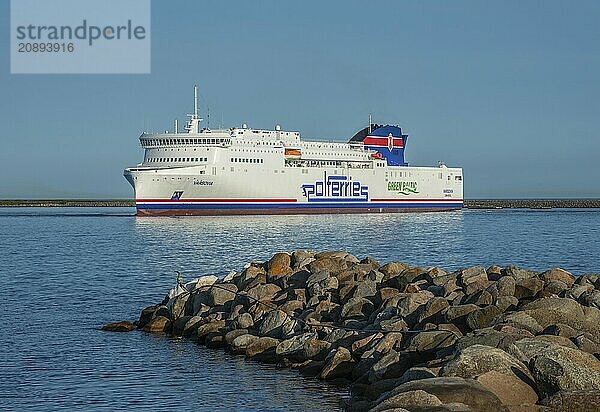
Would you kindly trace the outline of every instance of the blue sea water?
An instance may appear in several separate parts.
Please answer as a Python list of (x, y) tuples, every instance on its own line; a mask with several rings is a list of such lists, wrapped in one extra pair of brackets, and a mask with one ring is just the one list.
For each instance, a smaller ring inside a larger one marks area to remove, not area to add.
[(167, 290), (175, 284), (175, 270), (180, 270), (187, 279), (207, 274), (224, 274), (254, 259), (268, 259), (274, 252), (301, 249), (323, 250), (344, 249), (361, 258), (368, 255), (383, 262), (397, 260), (420, 266), (440, 266), (448, 270), (474, 265), (511, 264), (538, 270), (559, 266), (578, 275), (600, 271), (600, 210), (471, 210), (443, 213), (365, 215), (198, 217), (182, 218), (137, 218), (129, 208), (0, 208), (0, 315), (0, 410), (54, 410), (58, 409), (111, 410), (340, 410), (340, 401), (348, 395), (344, 389), (302, 376), (296, 371), (255, 363), (182, 340), (136, 332), (119, 334), (99, 331), (99, 326), (112, 321), (137, 318), (141, 309), (162, 299)]

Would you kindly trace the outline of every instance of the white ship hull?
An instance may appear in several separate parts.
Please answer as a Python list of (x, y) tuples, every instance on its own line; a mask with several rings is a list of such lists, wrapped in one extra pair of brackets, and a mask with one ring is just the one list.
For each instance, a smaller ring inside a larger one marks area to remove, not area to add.
[(134, 189), (138, 215), (208, 215), (253, 214), (348, 213), (430, 211), (461, 209), (463, 205), (463, 177), (461, 168), (449, 168), (442, 164), (438, 167), (413, 167), (404, 161), (404, 150), (408, 136), (397, 126), (370, 125), (357, 133), (348, 143), (330, 143), (301, 140), (299, 132), (281, 131), (278, 125), (274, 130), (250, 129), (246, 127), (216, 130), (200, 129), (197, 106), (186, 127), (186, 133), (141, 134), (140, 141), (145, 150), (143, 162), (134, 167), (125, 169), (124, 175)]
[(220, 170), (214, 175), (201, 173), (212, 167), (199, 166), (165, 169), (131, 168), (125, 174), (135, 189), (136, 206), (139, 215), (207, 215), (254, 214), (345, 213), (437, 211), (459, 209), (463, 207), (462, 181), (455, 180), (461, 169), (413, 167), (386, 167), (376, 170), (328, 169), (313, 168), (304, 173), (301, 168), (269, 169), (260, 165), (248, 165), (244, 168)]

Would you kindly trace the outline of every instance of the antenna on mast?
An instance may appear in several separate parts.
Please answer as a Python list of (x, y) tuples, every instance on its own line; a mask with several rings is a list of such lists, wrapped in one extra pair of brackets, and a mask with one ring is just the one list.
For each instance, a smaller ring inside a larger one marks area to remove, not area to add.
[(178, 119), (175, 119), (174, 122), (174, 133), (177, 134), (178, 134)]
[(210, 108), (207, 103), (207, 127), (210, 131)]
[(197, 89), (197, 85), (194, 85), (194, 114), (197, 119), (198, 116), (198, 98)]
[(196, 85), (194, 85), (194, 111), (192, 114), (188, 114), (189, 119), (186, 125), (185, 130), (189, 133), (195, 134), (199, 133), (199, 124), (203, 119), (199, 118), (198, 113), (198, 93), (197, 89), (198, 89)]
[(369, 114), (369, 123), (368, 130), (370, 134), (372, 131), (372, 116), (370, 112)]

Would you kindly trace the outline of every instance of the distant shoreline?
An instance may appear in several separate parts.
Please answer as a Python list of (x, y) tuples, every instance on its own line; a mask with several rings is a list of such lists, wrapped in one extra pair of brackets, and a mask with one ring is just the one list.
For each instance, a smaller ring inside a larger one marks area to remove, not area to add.
[[(600, 199), (470, 199), (464, 201), (464, 207), (468, 209), (495, 209), (508, 208), (531, 209), (572, 208), (600, 208)], [(0, 207), (135, 207), (135, 203), (133, 200), (121, 199), (96, 200), (88, 199), (57, 199), (55, 200), (0, 200)]]

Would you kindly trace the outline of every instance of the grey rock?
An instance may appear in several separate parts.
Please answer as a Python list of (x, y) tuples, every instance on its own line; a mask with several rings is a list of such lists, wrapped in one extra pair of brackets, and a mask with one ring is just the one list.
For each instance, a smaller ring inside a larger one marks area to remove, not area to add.
[(218, 320), (216, 321), (208, 322), (201, 325), (197, 328), (196, 333), (196, 337), (201, 341), (203, 341), (204, 337), (210, 333), (223, 331), (225, 326), (225, 320)]
[(326, 356), (329, 352), (332, 346), (331, 343), (323, 340), (315, 339), (310, 339), (304, 343), (303, 347), (302, 356), (306, 359), (311, 359), (316, 361), (320, 361), (324, 360)]
[(265, 314), (264, 316), (258, 325), (258, 334), (261, 336), (267, 336), (280, 339), (290, 334), (298, 326), (295, 320), (280, 310), (274, 310)]
[(282, 290), (279, 286), (272, 284), (261, 284), (255, 286), (247, 291), (247, 295), (251, 298), (257, 300), (265, 300), (269, 301), (273, 299), (276, 295), (278, 293)]
[(233, 339), (230, 345), (230, 351), (234, 354), (245, 354), (247, 347), (254, 342), (259, 339), (259, 337), (251, 334), (245, 334), (237, 337)]
[(600, 401), (600, 391), (594, 390), (576, 390), (572, 391), (558, 391), (553, 395), (542, 400), (540, 404), (549, 408), (553, 411), (586, 412), (597, 412)]
[(209, 300), (209, 306), (222, 306), (229, 302), (233, 301), (235, 299), (238, 289), (235, 284), (215, 284), (208, 290)]
[(370, 412), (380, 412), (393, 410), (395, 411), (402, 407), (405, 410), (412, 410), (416, 408), (421, 410), (426, 408), (431, 410), (431, 407), (442, 405), (442, 401), (437, 397), (419, 389), (400, 393), (385, 399), (379, 403), (376, 407), (370, 410)]
[(529, 384), (533, 383), (529, 370), (517, 359), (500, 349), (482, 345), (473, 345), (461, 350), (456, 354), (455, 358), (446, 364), (440, 372), (441, 376), (454, 376), (471, 379), (490, 371), (494, 371), (509, 375), (514, 375), (518, 373), (521, 379), (528, 378)]
[(515, 342), (511, 348), (512, 354), (523, 362), (527, 362), (536, 382), (542, 399), (562, 390), (578, 390), (589, 389), (600, 390), (600, 361), (590, 354), (536, 338), (529, 338)]
[(316, 340), (318, 336), (316, 332), (308, 332), (290, 338), (282, 341), (278, 344), (275, 351), (278, 356), (287, 358), (293, 361), (300, 362), (307, 360), (306, 355), (304, 348), (305, 343), (310, 340)]
[(543, 329), (542, 325), (538, 323), (536, 319), (526, 312), (520, 311), (502, 315), (497, 319), (495, 323), (506, 323), (511, 324), (522, 329), (528, 330), (530, 332), (534, 335), (540, 333)]
[(410, 340), (406, 349), (407, 351), (414, 352), (426, 352), (435, 351), (452, 346), (458, 338), (455, 334), (449, 331), (439, 330), (433, 330), (429, 331), (425, 331), (415, 334)]
[(519, 299), (530, 298), (534, 297), (542, 290), (544, 286), (544, 282), (540, 279), (536, 277), (529, 278), (516, 279), (515, 292), (514, 296)]
[(315, 260), (314, 257), (315, 253), (310, 251), (294, 251), (291, 256), (291, 264), (294, 270), (296, 271), (306, 266), (310, 263)]
[(437, 374), (430, 369), (426, 367), (420, 366), (416, 366), (408, 369), (401, 377), (398, 381), (398, 385), (404, 383), (416, 380), (431, 378), (437, 377)]
[(472, 330), (484, 328), (488, 326), (502, 313), (500, 309), (494, 305), (490, 305), (476, 310), (468, 314), (466, 320), (466, 325)]
[(250, 328), (254, 326), (254, 322), (252, 316), (248, 313), (245, 313), (238, 315), (234, 320), (237, 329), (246, 329)]
[(375, 309), (373, 303), (369, 300), (365, 298), (351, 298), (343, 307), (341, 311), (340, 317), (344, 319), (363, 319), (368, 318)]
[(361, 281), (354, 290), (352, 297), (355, 298), (365, 298), (369, 299), (374, 297), (377, 292), (377, 283), (373, 281), (369, 280)]

